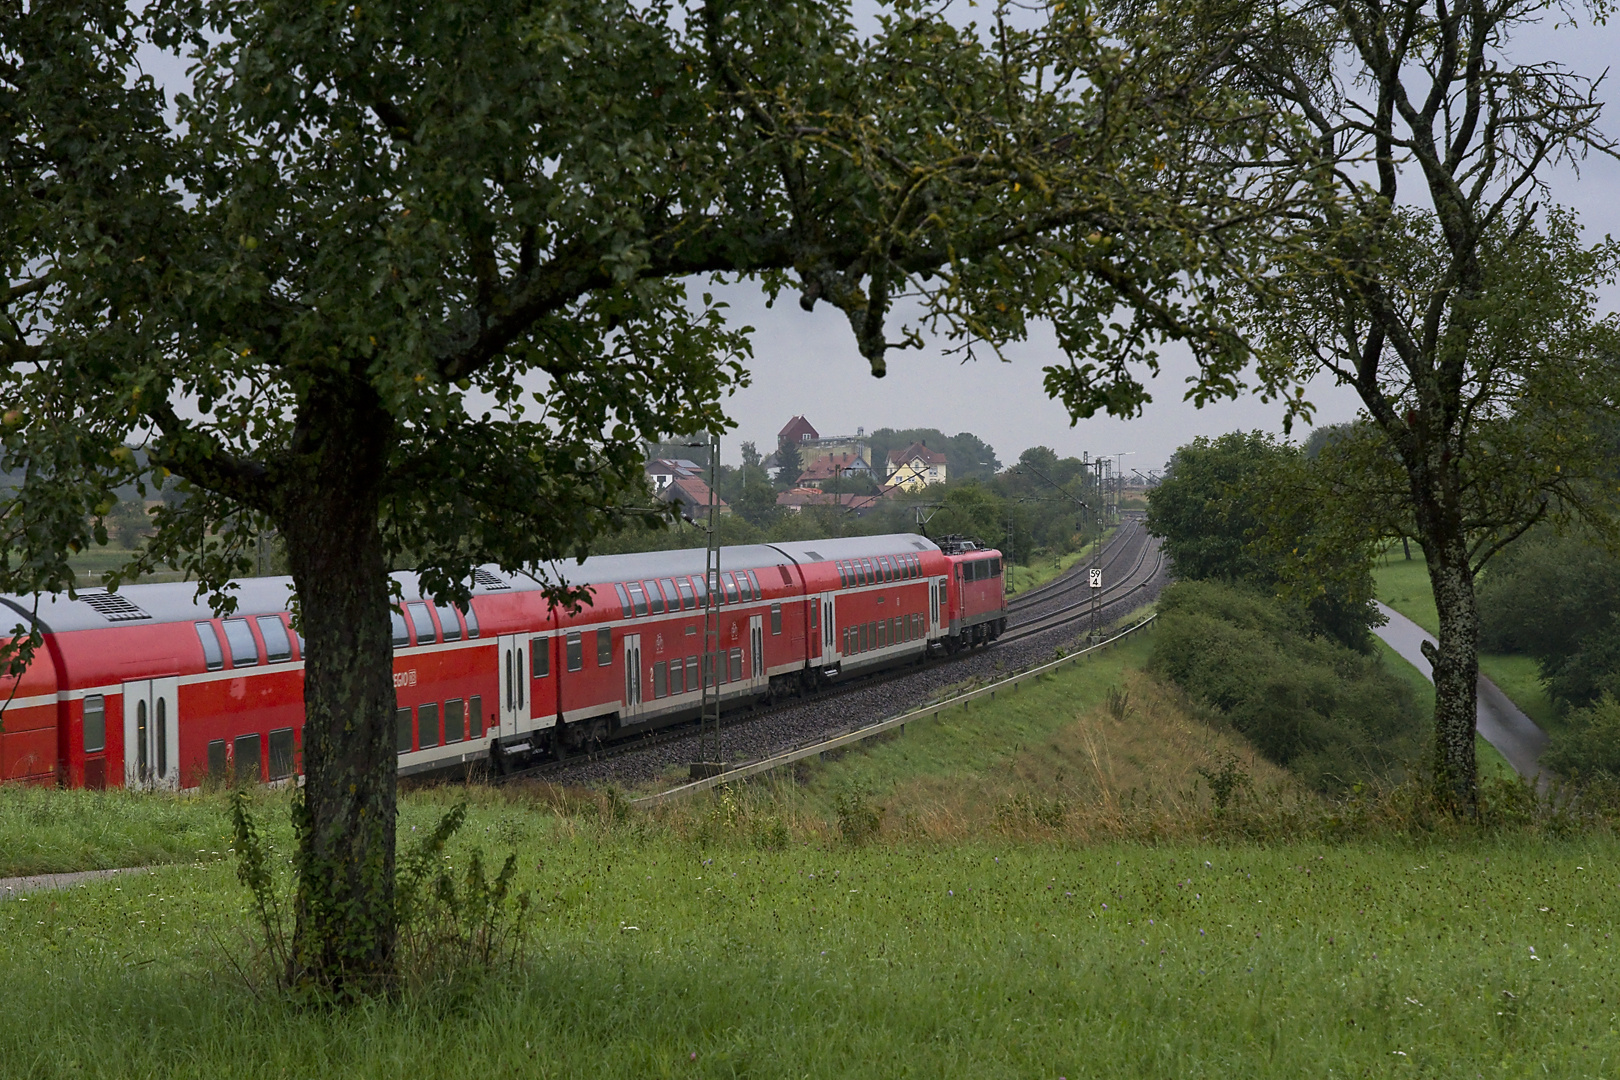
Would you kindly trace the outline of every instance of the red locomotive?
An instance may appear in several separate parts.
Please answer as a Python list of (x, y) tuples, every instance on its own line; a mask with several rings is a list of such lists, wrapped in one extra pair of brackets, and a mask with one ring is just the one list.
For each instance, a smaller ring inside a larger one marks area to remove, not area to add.
[[(705, 583), (703, 550), (604, 556), (553, 569), (573, 583), (594, 585), (592, 602), (574, 616), (550, 606), (534, 580), (479, 568), (468, 609), (422, 597), (413, 574), (397, 574), (405, 598), (393, 612), (399, 772), (408, 776), (490, 758), (497, 768), (636, 734), (698, 715), (705, 677), (718, 689), (723, 709), (812, 687), (830, 678), (872, 671), (992, 640), (1006, 627), (999, 552), (900, 534), (723, 548), (717, 581)], [(45, 644), (21, 679), (0, 679), (0, 780), (94, 787), (185, 788), (211, 775), (284, 782), (298, 775), (303, 714), (301, 642), (289, 623), (290, 578), (241, 580), (237, 615), (217, 620), (188, 583), (140, 585), (40, 598), (36, 614)], [(717, 592), (722, 647), (708, 672), (703, 631), (708, 586)], [(34, 615), (33, 598), (0, 597), (25, 626)]]

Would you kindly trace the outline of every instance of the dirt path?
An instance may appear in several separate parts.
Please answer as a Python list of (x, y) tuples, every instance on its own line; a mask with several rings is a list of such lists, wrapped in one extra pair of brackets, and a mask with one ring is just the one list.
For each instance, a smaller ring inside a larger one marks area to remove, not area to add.
[(108, 878), (113, 876), (137, 873), (149, 869), (144, 867), (95, 870), (6, 878), (0, 878), (0, 903), (32, 892), (66, 888), (79, 884)]

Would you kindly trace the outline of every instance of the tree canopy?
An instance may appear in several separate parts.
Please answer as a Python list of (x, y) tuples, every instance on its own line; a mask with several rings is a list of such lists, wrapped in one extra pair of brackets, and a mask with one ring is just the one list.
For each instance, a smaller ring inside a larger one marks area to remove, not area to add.
[(1175, 451), (1161, 484), (1149, 492), (1148, 530), (1161, 537), (1178, 578), (1245, 584), (1285, 600), (1312, 632), (1332, 637), (1340, 643), (1364, 651), (1370, 647), (1369, 628), (1382, 620), (1374, 607), (1371, 568), (1374, 532), (1347, 529), (1324, 492), (1324, 467), (1299, 448), (1260, 431), (1196, 439)]
[[(1264, 129), (1233, 76), (1221, 12), (1046, 5), (1032, 29), (955, 27), (935, 4), (896, 0), (867, 37), (855, 33), (845, 5), (820, 1), (508, 0), (318, 6), (273, 0), (161, 0), (139, 7), (88, 1), (0, 9), (1, 288), (0, 374), (7, 403), (1, 466), (27, 476), (1, 509), (0, 588), (23, 594), (77, 585), (67, 553), (102, 539), (113, 486), (173, 475), (188, 496), (156, 511), (157, 534), (124, 572), (174, 562), (221, 598), (266, 525), (284, 541), (307, 650), (295, 977), (342, 990), (386, 982), (392, 969), (395, 769), (387, 571), (414, 565), (428, 593), (464, 602), (477, 563), (549, 572), (558, 601), (574, 598), (554, 560), (583, 554), (641, 492), (642, 443), (670, 432), (724, 428), (723, 397), (745, 379), (749, 337), (702, 288), (718, 275), (839, 309), (874, 376), (921, 332), (890, 324), (902, 296), (926, 327), (965, 348), (998, 348), (1048, 318), (1070, 360), (1048, 371), (1048, 386), (1077, 413), (1132, 410), (1146, 395), (1132, 365), (1155, 364), (1158, 341), (1186, 340), (1219, 379), (1244, 361), (1209, 276), (1243, 268), (1245, 226), (1256, 213), (1239, 163), (1263, 154)], [(192, 89), (167, 97), (136, 63), (145, 45), (184, 55)]]

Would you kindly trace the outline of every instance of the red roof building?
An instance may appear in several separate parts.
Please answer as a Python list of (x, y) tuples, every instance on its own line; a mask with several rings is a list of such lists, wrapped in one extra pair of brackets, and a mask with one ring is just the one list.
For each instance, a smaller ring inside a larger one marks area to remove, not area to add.
[(797, 487), (824, 488), (834, 484), (839, 478), (849, 476), (874, 476), (871, 466), (862, 458), (852, 453), (835, 455), (823, 455), (810, 462), (797, 479)]
[(789, 443), (797, 445), (808, 440), (814, 440), (819, 438), (819, 434), (804, 416), (796, 415), (778, 433), (778, 445)]

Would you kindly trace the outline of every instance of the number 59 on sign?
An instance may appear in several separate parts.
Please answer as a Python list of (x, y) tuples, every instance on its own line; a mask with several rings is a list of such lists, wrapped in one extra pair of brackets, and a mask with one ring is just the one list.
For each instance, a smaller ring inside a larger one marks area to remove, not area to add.
[(1090, 588), (1094, 589), (1098, 589), (1102, 588), (1102, 570), (1099, 568), (1092, 568), (1089, 572), (1089, 580)]

